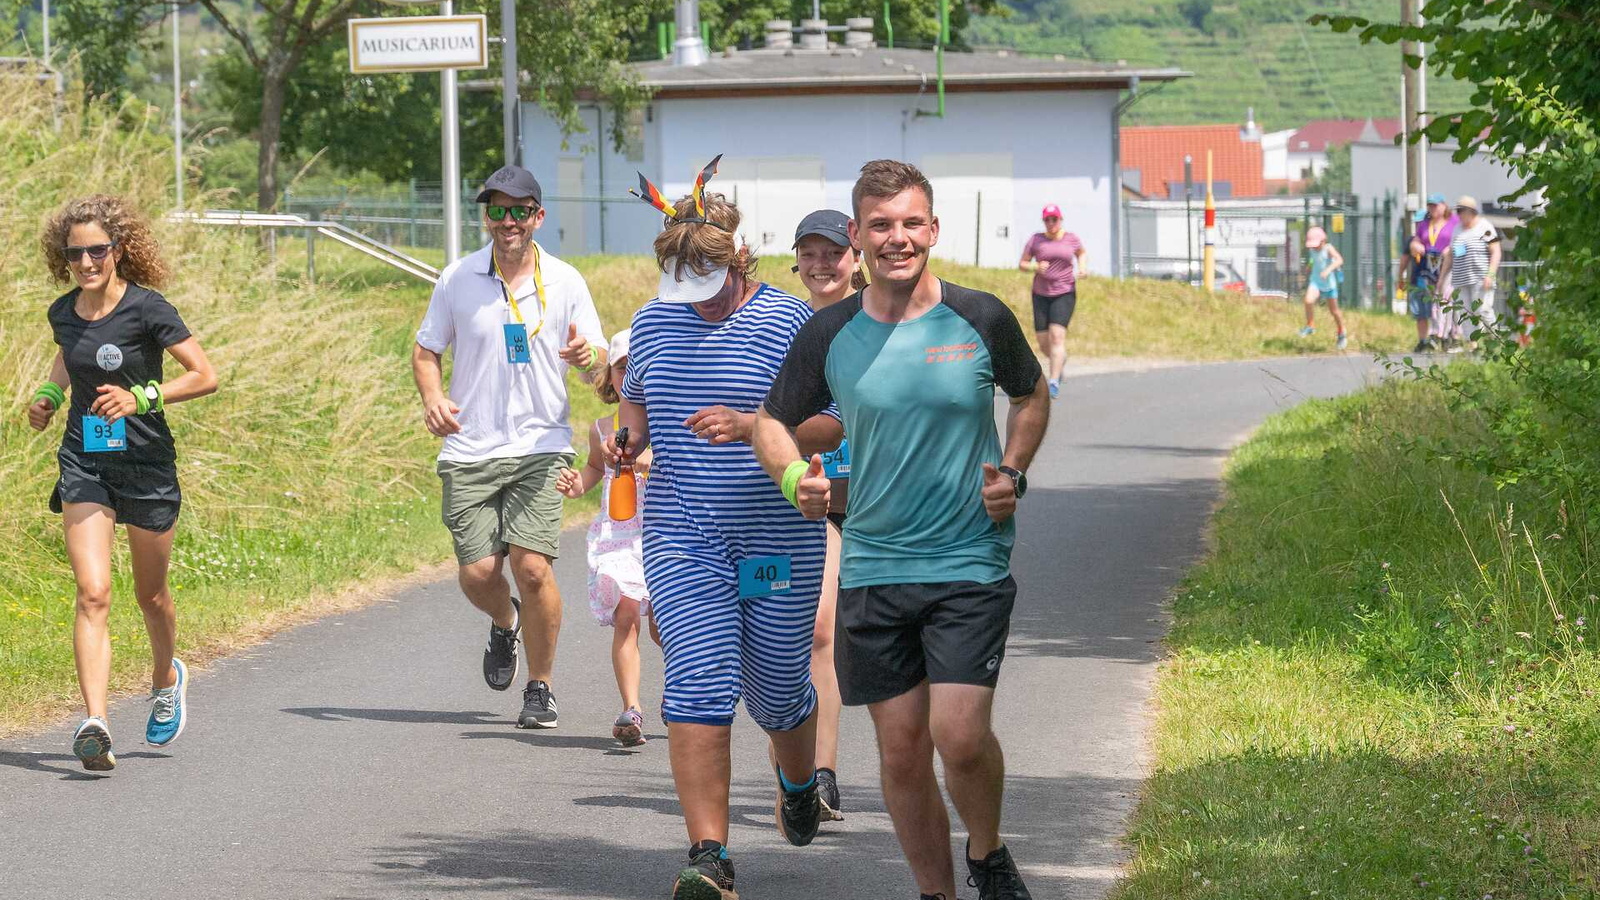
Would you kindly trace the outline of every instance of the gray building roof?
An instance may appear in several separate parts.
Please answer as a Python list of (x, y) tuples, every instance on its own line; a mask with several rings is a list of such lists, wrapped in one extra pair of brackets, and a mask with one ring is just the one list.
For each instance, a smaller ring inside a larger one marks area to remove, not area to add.
[[(931, 50), (874, 48), (863, 49), (795, 50), (760, 49), (716, 54), (700, 66), (678, 66), (667, 60), (631, 64), (630, 68), (658, 97), (853, 92), (894, 92), (932, 89), (937, 73), (936, 53)], [(1166, 82), (1192, 76), (1178, 68), (1135, 66), (1022, 55), (1008, 52), (947, 52), (944, 59), (946, 91), (994, 91), (1103, 89), (1128, 88), (1130, 81)]]

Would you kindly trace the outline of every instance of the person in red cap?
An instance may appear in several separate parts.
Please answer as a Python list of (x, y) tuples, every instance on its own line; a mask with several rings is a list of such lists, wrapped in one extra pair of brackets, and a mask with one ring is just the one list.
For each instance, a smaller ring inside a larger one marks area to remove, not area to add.
[(1066, 361), (1066, 333), (1076, 305), (1076, 280), (1085, 265), (1086, 251), (1078, 236), (1064, 230), (1062, 212), (1056, 204), (1043, 207), (1042, 218), (1045, 230), (1031, 236), (1025, 246), (1019, 265), (1020, 270), (1034, 273), (1032, 288), (1034, 326), (1040, 351), (1048, 358), (1048, 386), (1051, 399), (1058, 396), (1059, 384)]

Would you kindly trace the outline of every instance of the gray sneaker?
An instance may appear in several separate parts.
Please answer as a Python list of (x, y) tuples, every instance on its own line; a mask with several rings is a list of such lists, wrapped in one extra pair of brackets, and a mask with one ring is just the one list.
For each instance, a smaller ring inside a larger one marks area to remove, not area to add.
[(529, 682), (524, 691), (524, 705), (517, 721), (517, 727), (531, 729), (549, 729), (558, 727), (558, 714), (556, 702), (550, 687), (546, 682), (535, 680)]
[(486, 682), (491, 689), (498, 691), (506, 691), (515, 680), (518, 669), (518, 639), (520, 624), (520, 604), (514, 596), (511, 601), (515, 611), (513, 626), (508, 630), (491, 623), (489, 639), (483, 655), (483, 674)]
[(81, 762), (85, 769), (92, 771), (111, 771), (115, 766), (115, 760), (108, 728), (104, 720), (98, 717), (90, 717), (82, 722), (75, 732), (72, 745), (74, 754)]
[(615, 720), (613, 728), (613, 736), (625, 747), (635, 747), (648, 743), (642, 732), (642, 715), (637, 707), (631, 707), (626, 710)]

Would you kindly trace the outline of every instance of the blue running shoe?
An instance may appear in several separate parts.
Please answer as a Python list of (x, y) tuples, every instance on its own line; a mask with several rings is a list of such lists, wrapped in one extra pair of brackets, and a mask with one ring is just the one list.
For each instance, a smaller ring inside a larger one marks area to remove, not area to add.
[(177, 674), (177, 680), (173, 687), (154, 690), (151, 695), (152, 709), (147, 725), (146, 742), (154, 746), (165, 746), (177, 738), (183, 731), (187, 715), (186, 694), (188, 683), (186, 666), (175, 656), (171, 662)]
[(1302, 338), (1310, 337), (1316, 330), (1311, 326), (1305, 326), (1298, 332), (1298, 336)]
[(82, 763), (85, 769), (92, 771), (109, 771), (116, 767), (109, 730), (104, 720), (99, 717), (90, 717), (82, 722), (74, 734), (73, 745), (73, 753)]
[(1052, 380), (1048, 382), (1049, 396), (1052, 400), (1058, 397), (1060, 388), (1059, 381)]

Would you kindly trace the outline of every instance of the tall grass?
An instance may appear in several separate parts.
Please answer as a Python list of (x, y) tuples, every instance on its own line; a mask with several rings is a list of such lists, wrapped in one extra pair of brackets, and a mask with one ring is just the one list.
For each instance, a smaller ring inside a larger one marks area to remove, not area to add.
[(1571, 509), (1562, 497), (1528, 486), (1499, 491), (1483, 476), (1406, 452), (1407, 437), (1472, 430), (1477, 423), (1448, 414), (1436, 387), (1395, 382), (1353, 397), (1308, 403), (1273, 419), (1235, 455), (1227, 476), (1229, 498), (1215, 520), (1215, 554), (1188, 579), (1176, 603), (1170, 655), (1158, 682), (1157, 769), (1142, 798), (1131, 837), (1136, 857), (1117, 898), (1593, 897), (1600, 879), (1600, 783), (1593, 774), (1600, 733), (1595, 711), (1600, 672), (1591, 624), (1600, 613), (1590, 510)]

